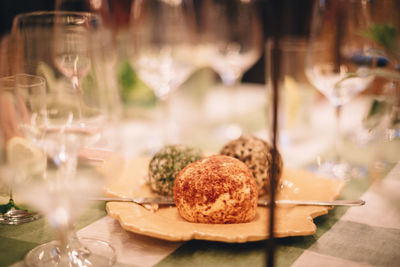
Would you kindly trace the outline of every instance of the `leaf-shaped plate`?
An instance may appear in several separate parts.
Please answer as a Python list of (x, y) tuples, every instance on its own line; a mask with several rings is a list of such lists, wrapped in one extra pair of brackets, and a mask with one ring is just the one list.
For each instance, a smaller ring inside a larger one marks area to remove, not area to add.
[[(258, 206), (256, 218), (249, 223), (233, 224), (201, 224), (188, 222), (180, 216), (176, 207), (161, 207), (157, 212), (152, 212), (140, 205), (134, 203), (108, 202), (106, 206), (108, 215), (118, 220), (123, 228), (132, 232), (171, 241), (184, 241), (194, 239), (239, 243), (268, 239), (268, 208)], [(281, 180), (282, 182), (277, 195), (277, 199), (308, 200), (322, 200), (331, 201), (338, 197), (344, 185), (344, 181), (323, 178), (302, 170), (293, 170), (285, 168)], [(150, 196), (155, 195), (146, 184), (144, 178), (147, 174), (148, 159), (138, 158), (128, 162), (117, 160), (107, 162), (102, 168), (102, 172), (107, 178), (106, 195), (119, 197)], [(317, 227), (313, 222), (313, 218), (322, 215), (327, 214), (330, 207), (312, 206), (276, 206), (276, 223), (274, 235), (279, 237), (313, 235)]]

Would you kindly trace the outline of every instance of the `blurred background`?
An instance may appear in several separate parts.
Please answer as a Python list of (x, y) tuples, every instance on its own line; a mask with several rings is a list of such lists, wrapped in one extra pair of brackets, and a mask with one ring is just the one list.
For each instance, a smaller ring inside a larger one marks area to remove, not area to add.
[[(397, 45), (400, 41), (396, 26), (400, 28), (400, 1), (392, 0), (326, 1), (312, 0), (187, 0), (140, 1), (136, 0), (86, 0), (89, 7), (107, 5), (107, 19), (102, 17), (104, 25), (87, 12), (83, 14), (91, 23), (78, 23), (92, 30), (102, 28), (100, 46), (86, 31), (71, 38), (58, 30), (70, 25), (46, 26), (36, 24), (22, 32), (23, 24), (17, 23), (12, 33), (25, 32), (11, 41), (10, 35), (13, 19), (21, 13), (56, 9), (54, 0), (0, 0), (0, 78), (18, 73), (47, 75), (46, 86), (43, 80), (39, 87), (47, 92), (38, 96), (40, 104), (60, 111), (69, 110), (63, 118), (74, 118), (75, 127), (69, 127), (66, 135), (72, 139), (54, 137), (55, 142), (40, 143), (55, 150), (45, 150), (55, 163), (54, 169), (64, 171), (64, 178), (78, 169), (84, 173), (90, 168), (113, 157), (120, 163), (121, 159), (150, 158), (166, 144), (182, 144), (201, 148), (207, 154), (219, 153), (224, 144), (243, 135), (252, 135), (271, 142), (272, 73), (280, 73), (275, 77), (279, 85), (278, 148), (282, 156), (285, 167), (320, 171), (325, 162), (336, 161), (324, 175), (351, 181), (357, 187), (383, 177), (400, 159), (400, 58), (392, 55), (376, 40), (388, 38)], [(61, 53), (64, 46), (68, 47), (70, 39), (74, 41), (70, 47), (84, 49), (86, 54), (74, 51), (73, 57)], [(42, 162), (47, 162), (46, 154), (34, 147), (31, 151)], [(47, 56), (53, 72), (43, 72), (40, 65)], [(0, 164), (4, 144), (13, 148), (0, 131)], [(46, 132), (44, 136), (52, 134), (51, 127), (35, 127), (35, 133)], [(11, 190), (0, 185), (0, 193), (12, 201)], [(73, 193), (84, 195), (71, 186), (71, 192), (66, 191), (65, 198), (71, 200)], [(57, 221), (54, 207), (42, 207)], [(71, 157), (71, 165), (60, 166), (68, 153)], [(79, 100), (82, 96), (92, 108), (84, 109)], [(31, 148), (25, 139), (19, 137), (20, 147)], [(368, 22), (365, 29), (357, 20), (359, 15)], [(66, 94), (53, 94), (64, 90), (77, 98), (66, 98)], [(378, 77), (373, 71), (392, 74), (388, 77)], [(67, 213), (72, 214), (74, 203), (70, 202)], [(39, 56), (28, 66), (31, 54)], [(280, 43), (271, 42), (278, 33), (280, 38)], [(362, 39), (368, 35), (369, 39), (354, 43), (352, 39)], [(82, 193), (89, 189), (88, 184), (82, 184)], [(28, 104), (32, 96), (27, 94), (24, 99)], [(15, 155), (25, 156), (23, 152), (16, 150)], [(10, 56), (11, 50), (21, 57)], [(7, 110), (0, 115), (13, 115)], [(57, 22), (68, 24), (69, 19)], [(33, 31), (36, 38), (28, 38)], [(26, 73), (29, 66), (34, 73)], [(61, 151), (68, 146), (72, 151)], [(12, 125), (1, 119), (5, 126)], [(57, 192), (49, 197), (58, 197)], [(97, 16), (102, 10), (97, 8)]]
[[(307, 81), (310, 88), (305, 95), (299, 91), (291, 90), (286, 96), (283, 91), (281, 108), (283, 113), (280, 119), (281, 131), (280, 145), (289, 162), (303, 157), (301, 147), (293, 149), (294, 141), (297, 137), (300, 141), (295, 144), (312, 142), (316, 144), (310, 157), (295, 164), (302, 164), (315, 160), (315, 155), (323, 154), (327, 149), (327, 136), (334, 140), (332, 128), (334, 124), (333, 111), (324, 96)], [(199, 131), (194, 133), (190, 131), (182, 133), (182, 141), (203, 145), (205, 137), (213, 126), (220, 124), (229, 109), (223, 106), (233, 102), (221, 91), (222, 83), (220, 76), (210, 66), (196, 70), (172, 97), (172, 107), (182, 105), (187, 111), (184, 119), (180, 108), (172, 108), (171, 115), (184, 130), (190, 130), (194, 120), (200, 121), (199, 124), (208, 123), (206, 132)], [(117, 61), (119, 89), (123, 104), (123, 120), (136, 120), (140, 122), (149, 123), (148, 119), (157, 117), (159, 102), (155, 94), (146, 83), (139, 79), (127, 58), (128, 34), (130, 10), (133, 0), (108, 0), (115, 37), (118, 42), (118, 63)], [(343, 110), (344, 137), (348, 141), (343, 147), (351, 151), (352, 160), (365, 161), (365, 155), (376, 154), (370, 150), (370, 145), (379, 141), (367, 128), (371, 125), (377, 125), (384, 120), (377, 111), (385, 110), (382, 104), (391, 93), (386, 80), (377, 77), (360, 96), (373, 95), (368, 100), (352, 103)], [(265, 98), (260, 99), (265, 84), (268, 84), (268, 49), (262, 49), (262, 54), (258, 61), (243, 74), (241, 92), (245, 90), (247, 94), (233, 94), (233, 98), (239, 99), (240, 104), (237, 108), (241, 114), (235, 115), (243, 126), (242, 130), (225, 139), (232, 139), (242, 133), (250, 133), (269, 138), (264, 128), (268, 123), (268, 118), (265, 114)], [(272, 35), (274, 28), (279, 27), (283, 38), (288, 37), (299, 40), (309, 40), (312, 10), (315, 0), (290, 1), (286, 0), (280, 1), (283, 12), (277, 12), (271, 8), (271, 0), (258, 1), (262, 16), (265, 46)], [(54, 0), (40, 0), (36, 1), (22, 0), (9, 1), (0, 0), (0, 31), (1, 37), (10, 32), (12, 20), (16, 14), (29, 11), (54, 9)], [(125, 124), (120, 132), (122, 143), (145, 136), (149, 138), (148, 144), (154, 142), (146, 126), (131, 128)], [(213, 152), (226, 140), (222, 139), (214, 141), (212, 137), (205, 147)], [(372, 1), (373, 10), (383, 10), (386, 1)], [(300, 125), (310, 130), (302, 136), (290, 136), (291, 133), (298, 132)], [(382, 13), (373, 12), (374, 21), (386, 16)], [(139, 152), (140, 148), (122, 152), (130, 156)], [(194, 1), (196, 9), (201, 1)], [(203, 109), (200, 120), (198, 109)], [(391, 154), (390, 162), (396, 161)], [(359, 108), (354, 113), (353, 106)], [(287, 147), (291, 148), (289, 152), (285, 153)], [(293, 85), (290, 79), (285, 81)], [(292, 65), (289, 60), (286, 65)], [(284, 132), (289, 129), (288, 135)], [(249, 106), (253, 111), (248, 111)]]
[[(276, 18), (283, 23), (282, 25), (283, 35), (308, 36), (309, 30), (312, 7), (314, 0), (292, 1), (284, 0), (283, 3), (285, 9), (284, 18)], [(14, 1), (0, 0), (0, 37), (10, 32), (13, 18), (18, 14), (31, 11), (50, 10), (54, 9), (55, 0), (38, 0), (34, 1), (26, 0), (16, 0)], [(110, 0), (109, 2), (114, 26), (122, 32), (128, 28), (131, 3), (135, 0)], [(242, 81), (256, 83), (265, 83), (265, 57), (264, 54), (255, 65), (245, 73)], [(265, 38), (269, 37), (272, 31), (271, 26), (271, 20), (279, 15), (268, 10), (269, 1), (260, 1), (263, 11), (263, 17)], [(195, 5), (199, 3), (199, 1), (195, 1)]]

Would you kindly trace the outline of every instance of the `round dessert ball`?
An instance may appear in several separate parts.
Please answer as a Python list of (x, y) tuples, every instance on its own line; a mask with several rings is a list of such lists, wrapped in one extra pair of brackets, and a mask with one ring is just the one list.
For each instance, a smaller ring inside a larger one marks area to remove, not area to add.
[(189, 164), (198, 160), (202, 158), (203, 154), (201, 150), (197, 148), (194, 148), (183, 145), (169, 145), (164, 147), (158, 152), (154, 155), (149, 164), (148, 177), (148, 181), (150, 186), (152, 190), (160, 194), (173, 196), (174, 181), (176, 177), (180, 170)]
[[(221, 149), (220, 154), (234, 157), (245, 163), (252, 173), (257, 182), (258, 192), (259, 195), (270, 194), (270, 169), (272, 165), (272, 146), (263, 140), (254, 136), (249, 135), (245, 135), (229, 142)], [(276, 154), (278, 155), (276, 165), (276, 185), (278, 183), (282, 173), (283, 162), (279, 152)]]
[(258, 198), (256, 182), (250, 171), (245, 164), (234, 158), (222, 155), (214, 155), (190, 164), (180, 171), (175, 181), (174, 192), (174, 200), (177, 208), (181, 216), (188, 221), (199, 223), (211, 223), (215, 224), (232, 223), (242, 223), (252, 221), (256, 215), (256, 211)]

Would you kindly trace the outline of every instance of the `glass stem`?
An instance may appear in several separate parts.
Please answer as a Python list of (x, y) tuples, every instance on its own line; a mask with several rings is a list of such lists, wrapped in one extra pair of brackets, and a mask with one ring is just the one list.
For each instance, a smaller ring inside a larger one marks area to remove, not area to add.
[(12, 189), (10, 189), (10, 193), (9, 206), (10, 208), (8, 209), (13, 209), (13, 208), (17, 210), (20, 210), (21, 208), (17, 206), (17, 205), (14, 201), (13, 197), (13, 193)]
[(79, 80), (79, 77), (77, 75), (73, 75), (71, 78), (72, 85), (76, 92), (79, 93), (81, 92), (81, 88)]
[[(161, 112), (160, 116), (158, 118), (159, 122), (158, 123), (160, 128), (161, 136), (161, 144), (162, 146), (178, 142), (180, 139), (180, 133), (171, 117), (171, 112), (170, 93), (161, 96), (159, 96)], [(166, 90), (170, 92), (171, 89)]]
[(336, 126), (334, 138), (335, 138), (334, 143), (334, 152), (333, 157), (336, 162), (338, 162), (341, 160), (340, 153), (342, 146), (342, 138), (341, 119), (342, 105), (336, 105), (335, 108), (335, 116)]
[(59, 241), (58, 262), (60, 266), (76, 266), (69, 263), (73, 263), (81, 257), (86, 256), (91, 252), (82, 245), (77, 236), (72, 223), (71, 218), (73, 210), (70, 205), (70, 201), (68, 201), (69, 196), (64, 195), (63, 188), (67, 180), (75, 178), (77, 161), (77, 155), (71, 152), (65, 160), (60, 161), (57, 167), (58, 189), (59, 190), (58, 194), (59, 198), (58, 201), (57, 212), (52, 212), (55, 214), (50, 217), (50, 222), (56, 231), (57, 239)]
[(10, 190), (9, 195), (9, 203), (15, 204), (14, 203), (13, 196), (13, 192), (11, 188)]
[(237, 112), (238, 105), (240, 105), (238, 98), (239, 83), (242, 77), (241, 75), (237, 76), (233, 75), (222, 76), (222, 81), (224, 85), (224, 89), (227, 95), (232, 97), (232, 101), (226, 104), (226, 110), (229, 117), (227, 123), (225, 131), (226, 138), (231, 139), (239, 138), (242, 133), (242, 129), (239, 124), (239, 112)]
[(160, 118), (159, 116), (161, 131), (161, 141), (162, 145), (167, 145), (170, 141), (170, 119), (171, 121), (170, 115), (170, 111), (169, 100), (167, 96), (165, 96), (161, 98), (160, 97), (161, 114)]
[(82, 109), (84, 105), (83, 106), (83, 101), (82, 97), (80, 97), (83, 93), (83, 92), (80, 79), (79, 79), (78, 75), (74, 74), (71, 78), (71, 82), (74, 90), (74, 94), (76, 94), (78, 103), (78, 115), (77, 113), (78, 119), (81, 119), (82, 117)]
[(12, 192), (10, 189), (9, 200), (6, 204), (4, 204), (0, 205), (0, 214), (4, 214), (13, 209), (19, 209), (19, 208), (15, 203), (13, 199)]
[(240, 103), (239, 101), (238, 103), (238, 94), (239, 88), (238, 83), (239, 79), (235, 79), (229, 86), (228, 90), (231, 90), (232, 95), (233, 99), (232, 103), (228, 104), (230, 105), (231, 123), (235, 125), (238, 123), (238, 113), (236, 109)]
[(73, 266), (82, 259), (86, 258), (90, 255), (90, 251), (81, 243), (71, 223), (68, 223), (64, 225), (60, 225), (57, 229), (57, 238), (59, 242), (59, 248), (58, 255), (59, 259), (58, 261), (59, 265), (64, 266)]
[(67, 224), (58, 226), (57, 231), (57, 240), (59, 240), (60, 244), (59, 248), (60, 250), (60, 254), (62, 255), (66, 255), (67, 253), (70, 241), (71, 240), (75, 238), (75, 236), (71, 226), (70, 223), (65, 223)]

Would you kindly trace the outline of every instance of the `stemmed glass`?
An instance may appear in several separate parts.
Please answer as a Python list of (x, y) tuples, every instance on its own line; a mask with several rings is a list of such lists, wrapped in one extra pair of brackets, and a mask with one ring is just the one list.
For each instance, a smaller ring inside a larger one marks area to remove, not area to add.
[(193, 34), (191, 27), (193, 24), (188, 22), (189, 17), (186, 15), (185, 10), (188, 0), (176, 1), (154, 0), (138, 1), (133, 1), (131, 9), (130, 26), (131, 45), (130, 54), (131, 63), (140, 79), (151, 87), (161, 102), (162, 112), (161, 122), (159, 124), (161, 135), (160, 145), (176, 141), (177, 133), (173, 133), (171, 122), (169, 115), (169, 97), (172, 91), (176, 90), (187, 79), (194, 69), (192, 50)]
[[(77, 237), (72, 225), (74, 219), (85, 202), (83, 197), (100, 192), (100, 184), (88, 176), (76, 175), (77, 155), (81, 148), (91, 145), (99, 139), (107, 121), (108, 111), (105, 85), (102, 80), (107, 59), (105, 51), (109, 49), (108, 40), (103, 38), (100, 18), (93, 14), (81, 12), (33, 12), (19, 15), (14, 19), (12, 33), (16, 43), (15, 72), (43, 76), (46, 82), (46, 91), (38, 97), (33, 90), (24, 90), (20, 85), (24, 78), (17, 78), (15, 99), (22, 99), (17, 106), (17, 111), (27, 110), (29, 124), (20, 122), (20, 128), (26, 137), (45, 152), (51, 162), (44, 178), (20, 184), (19, 190), (28, 202), (47, 215), (51, 226), (56, 230), (57, 240), (42, 245), (30, 251), (25, 258), (27, 266), (111, 266), (115, 260), (115, 252), (105, 241)], [(31, 104), (31, 99), (37, 99), (36, 104)]]
[(393, 145), (393, 141), (400, 140), (400, 67), (400, 19), (399, 15), (400, 9), (400, 2), (395, 0), (383, 0), (381, 1), (373, 1), (371, 4), (371, 18), (372, 22), (369, 30), (368, 37), (372, 39), (379, 48), (381, 53), (387, 60), (387, 64), (380, 69), (378, 75), (385, 78), (389, 81), (388, 86), (389, 102), (389, 115), (386, 120), (378, 117), (381, 121), (385, 121), (386, 125), (385, 134), (388, 141)]
[[(117, 47), (118, 45), (116, 40), (115, 27), (111, 13), (112, 6), (110, 1), (106, 0), (98, 0), (94, 1), (90, 0), (55, 0), (55, 12), (88, 12), (95, 15), (101, 19), (101, 26), (102, 38), (107, 40), (109, 43), (109, 50), (105, 51), (107, 59), (104, 66), (104, 73), (101, 74), (103, 78), (103, 83), (107, 83), (107, 88), (118, 88), (118, 85), (113, 77), (116, 77), (118, 52)], [(96, 145), (97, 151), (101, 146), (101, 149), (112, 150), (119, 144), (115, 137), (121, 112), (122, 112), (120, 104), (119, 94), (118, 90), (107, 90), (106, 96), (104, 96), (107, 101), (109, 109), (109, 114), (107, 123), (110, 127), (104, 129), (102, 139)], [(79, 80), (84, 78), (80, 77), (78, 72), (70, 77)], [(66, 43), (64, 38), (59, 38), (62, 43)], [(82, 73), (84, 76), (84, 68), (82, 65)]]
[[(257, 1), (251, 0), (247, 1), (239, 0), (206, 0), (201, 2), (199, 9), (199, 42), (207, 52), (203, 52), (207, 57), (209, 64), (220, 76), (224, 85), (230, 88), (235, 88), (240, 81), (244, 72), (250, 68), (258, 60), (262, 53), (263, 45), (263, 40), (262, 21), (257, 9)], [(237, 137), (241, 134), (242, 130), (240, 126), (235, 122), (222, 126), (222, 131), (225, 138), (232, 139)], [(233, 102), (233, 107), (237, 104)]]
[(306, 74), (310, 81), (330, 102), (335, 108), (335, 112), (337, 123), (337, 130), (335, 134), (335, 142), (334, 153), (328, 160), (324, 160), (319, 163), (319, 170), (332, 177), (339, 178), (350, 178), (356, 176), (364, 176), (364, 171), (342, 160), (338, 153), (341, 146), (341, 139), (340, 122), (342, 106), (347, 103), (356, 95), (365, 89), (372, 81), (374, 77), (368, 69), (373, 66), (375, 61), (371, 52), (371, 44), (364, 38), (362, 33), (368, 28), (368, 10), (367, 1), (359, 0), (325, 0), (327, 1), (316, 1), (312, 19), (310, 41), (306, 56)]
[[(28, 175), (33, 176), (39, 176), (43, 174), (46, 168), (46, 158), (42, 152), (30, 145), (26, 146), (23, 145), (22, 133), (15, 120), (17, 115), (15, 111), (13, 97), (15, 89), (15, 76), (0, 77), (0, 153), (1, 179), (5, 184), (9, 185), (10, 191), (8, 203), (0, 205), (1, 212), (0, 219), (0, 224), (11, 224), (15, 225), (20, 224), (38, 219), (41, 216), (37, 213), (20, 208), (14, 201), (12, 190), (15, 180), (19, 180)], [(24, 87), (28, 87), (32, 90), (40, 90), (45, 86), (44, 82), (30, 80), (20, 86)]]

